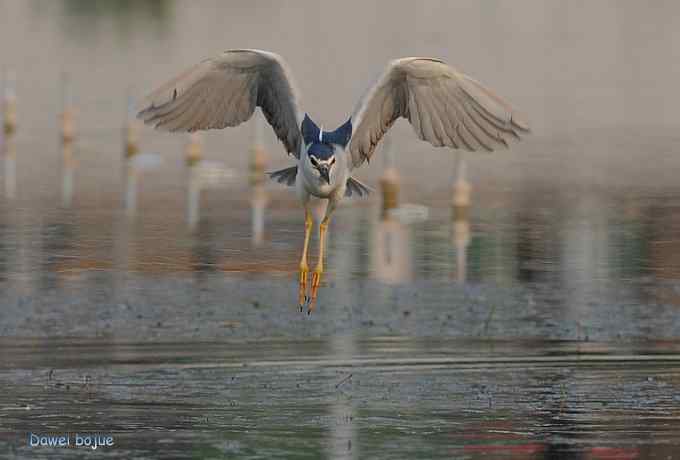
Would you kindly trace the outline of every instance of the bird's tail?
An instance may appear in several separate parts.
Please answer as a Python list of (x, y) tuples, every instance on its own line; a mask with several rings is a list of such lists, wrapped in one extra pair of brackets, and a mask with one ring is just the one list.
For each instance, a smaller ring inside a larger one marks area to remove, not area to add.
[(298, 168), (297, 166), (293, 166), (288, 168), (268, 173), (271, 179), (276, 181), (279, 183), (291, 186), (295, 185)]

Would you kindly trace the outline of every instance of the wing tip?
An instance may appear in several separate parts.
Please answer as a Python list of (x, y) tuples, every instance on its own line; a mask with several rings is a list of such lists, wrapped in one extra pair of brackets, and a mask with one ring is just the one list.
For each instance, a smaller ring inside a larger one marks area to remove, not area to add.
[(368, 196), (375, 191), (372, 187), (368, 186), (360, 181), (354, 178), (350, 177), (347, 181), (345, 195), (347, 197), (351, 197), (357, 195), (361, 198)]
[(520, 116), (515, 112), (513, 112), (510, 121), (513, 127), (525, 133), (531, 133), (531, 129), (528, 123), (524, 118)]
[(146, 125), (153, 125), (152, 117), (150, 117), (148, 112), (146, 111), (139, 111), (136, 115), (136, 119), (141, 121)]

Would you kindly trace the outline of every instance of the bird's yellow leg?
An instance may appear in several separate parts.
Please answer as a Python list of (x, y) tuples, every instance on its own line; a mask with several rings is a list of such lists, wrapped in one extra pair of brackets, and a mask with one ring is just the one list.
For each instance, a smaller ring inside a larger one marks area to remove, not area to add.
[(312, 274), (312, 282), (310, 299), (308, 309), (308, 314), (311, 314), (314, 309), (315, 309), (318, 289), (323, 271), (323, 267), (326, 230), (330, 219), (328, 213), (320, 223), (319, 236), (319, 256), (317, 264)]
[(306, 290), (307, 292), (307, 281), (309, 269), (307, 261), (307, 255), (312, 226), (313, 226), (313, 222), (312, 215), (309, 209), (305, 206), (305, 234), (302, 255), (299, 268), (300, 268), (299, 277), (299, 307), (301, 312), (307, 301)]

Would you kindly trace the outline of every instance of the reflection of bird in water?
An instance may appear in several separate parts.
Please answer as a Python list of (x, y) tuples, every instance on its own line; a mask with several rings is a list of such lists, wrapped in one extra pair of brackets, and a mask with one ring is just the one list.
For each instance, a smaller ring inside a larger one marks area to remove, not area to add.
[[(302, 117), (298, 107), (298, 98), (291, 74), (282, 58), (276, 54), (255, 50), (231, 50), (213, 58), (205, 60), (162, 86), (148, 97), (146, 106), (138, 115), (146, 123), (167, 131), (192, 131), (236, 126), (250, 119), (258, 106), (288, 152), (296, 157), (297, 165), (271, 174), (273, 179), (295, 187), (305, 210), (305, 234), (299, 281), (299, 299), (301, 311), (306, 304), (309, 314), (314, 309), (323, 268), (324, 238), (331, 215), (343, 196), (363, 196), (369, 189), (351, 176), (353, 170), (369, 160), (384, 134), (399, 117), (406, 118), (412, 125), (419, 138), (437, 146), (489, 151), (506, 146), (508, 137), (519, 138), (520, 133), (528, 132), (528, 126), (520, 120), (508, 104), (478, 82), (448, 66), (440, 60), (428, 58), (404, 58), (390, 62), (384, 72), (361, 99), (350, 119), (336, 130), (327, 132), (320, 128), (306, 115)], [(311, 291), (307, 297), (307, 282), (308, 274), (307, 253), (312, 225), (312, 216), (309, 203), (312, 196), (329, 200), (326, 211), (320, 225), (318, 262), (312, 274)]]

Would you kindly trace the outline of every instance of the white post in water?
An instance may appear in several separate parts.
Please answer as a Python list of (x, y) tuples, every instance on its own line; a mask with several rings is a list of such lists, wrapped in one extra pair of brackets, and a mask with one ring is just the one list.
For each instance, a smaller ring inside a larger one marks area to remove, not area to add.
[(254, 116), (253, 145), (251, 149), (251, 155), (249, 167), (250, 171), (249, 177), (252, 191), (251, 196), (251, 226), (252, 242), (253, 246), (258, 246), (262, 244), (264, 233), (264, 221), (266, 206), (268, 200), (264, 185), (266, 177), (265, 172), (267, 157), (264, 145), (264, 135), (265, 123), (264, 116), (258, 108)]
[(138, 131), (133, 98), (128, 93), (127, 106), (124, 128), (123, 171), (123, 180), (124, 184), (123, 191), (123, 204), (127, 217), (134, 217), (136, 213), (136, 204), (137, 172), (134, 166), (134, 158), (139, 153), (138, 142)]
[(190, 134), (189, 142), (185, 149), (185, 159), (188, 169), (187, 209), (187, 223), (191, 231), (195, 229), (200, 219), (200, 198), (202, 186), (201, 172), (198, 167), (200, 161), (202, 157), (202, 140), (198, 131)]
[(264, 116), (258, 108), (253, 117), (254, 128), (253, 141), (253, 145), (251, 148), (250, 162), (249, 166), (250, 172), (250, 183), (253, 185), (264, 183), (267, 158), (266, 152), (264, 146), (264, 133), (265, 123)]
[(467, 171), (463, 152), (456, 150), (455, 171), (455, 176), (453, 188), (453, 195), (452, 204), (453, 210), (452, 215), (453, 225), (452, 237), (453, 243), (456, 249), (456, 280), (461, 283), (466, 282), (467, 254), (467, 248), (470, 242), (470, 227), (468, 217), (470, 202), (470, 195), (471, 187), (466, 178)]
[(466, 164), (463, 152), (456, 150), (455, 169), (455, 178), (452, 193), (453, 191), (452, 204), (453, 208), (454, 220), (467, 219), (470, 203), (471, 186), (466, 179), (467, 172), (466, 168)]
[(394, 163), (393, 147), (390, 136), (386, 135), (383, 140), (382, 155), (384, 159), (383, 168), (383, 173), (380, 179), (380, 185), (382, 196), (382, 207), (381, 216), (375, 228), (373, 244), (373, 268), (376, 278), (385, 283), (397, 285), (411, 278), (412, 264), (412, 258), (410, 244), (411, 230), (405, 225), (391, 211), (399, 207), (398, 199), (400, 184), (400, 177)]
[(73, 104), (72, 90), (68, 75), (64, 75), (62, 82), (62, 112), (61, 116), (62, 122), (62, 151), (63, 155), (62, 172), (62, 204), (65, 208), (69, 208), (72, 204), (73, 192), (73, 181), (75, 166), (75, 160), (73, 152), (73, 148), (75, 137), (75, 110)]
[(127, 104), (126, 121), (123, 129), (124, 135), (124, 156), (128, 158), (133, 156), (139, 152), (138, 141), (139, 143), (139, 128), (140, 122), (136, 119), (134, 99), (130, 96), (128, 96)]
[(7, 71), (4, 77), (3, 100), (2, 108), (3, 110), (3, 131), (5, 136), (10, 136), (15, 134), (17, 126), (16, 105), (16, 91), (15, 87), (16, 83), (16, 78), (13, 71)]
[(189, 141), (185, 149), (185, 159), (188, 167), (192, 167), (198, 164), (202, 158), (202, 148), (203, 144), (201, 134), (198, 132), (192, 132), (189, 136)]
[(62, 112), (61, 116), (62, 122), (62, 142), (65, 144), (73, 142), (75, 138), (75, 110), (73, 106), (73, 101), (71, 85), (69, 76), (65, 74), (62, 81)]
[(125, 209), (128, 217), (134, 217), (136, 213), (137, 202), (136, 198), (137, 184), (137, 173), (131, 160), (129, 158), (126, 162), (126, 186), (124, 204)]
[(264, 185), (260, 184), (253, 187), (251, 201), (252, 236), (252, 242), (253, 246), (260, 246), (264, 239), (264, 221), (266, 205), (268, 201)]
[(16, 78), (14, 72), (8, 71), (3, 78), (4, 82), (2, 106), (3, 123), (3, 134), (4, 138), (2, 143), (3, 149), (5, 177), (4, 176), (5, 188), (5, 196), (10, 200), (14, 199), (16, 194), (16, 154), (15, 135), (17, 127), (16, 100), (16, 89), (15, 91)]
[(383, 139), (383, 148), (384, 168), (383, 173), (379, 181), (382, 195), (382, 213), (383, 217), (387, 215), (390, 210), (398, 207), (398, 199), (400, 184), (400, 176), (394, 164), (393, 150), (392, 145), (391, 136), (387, 133)]

